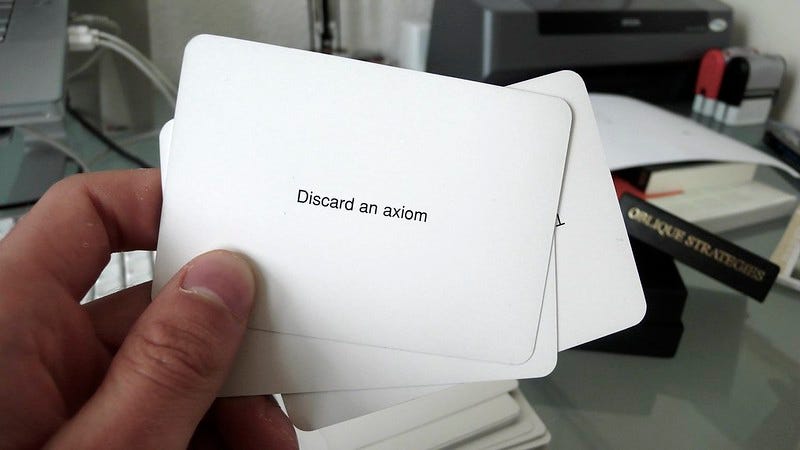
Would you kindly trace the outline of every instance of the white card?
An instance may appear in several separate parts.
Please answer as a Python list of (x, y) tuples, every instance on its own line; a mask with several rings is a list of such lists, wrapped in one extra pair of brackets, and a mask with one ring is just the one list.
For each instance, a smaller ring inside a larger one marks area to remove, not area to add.
[[(551, 372), (555, 366), (557, 357), (557, 310), (555, 252), (555, 247), (551, 255), (543, 304), (539, 324), (531, 323), (531, 329), (538, 329), (537, 345), (533, 357), (520, 366), (485, 362), (336, 342), (251, 329), (247, 331), (233, 367), (219, 395), (232, 396), (301, 392), (298, 396), (284, 395), (290, 415), (300, 423), (309, 422), (309, 428), (319, 428), (421, 396), (446, 388), (448, 384), (491, 380), (541, 377)], [(163, 128), (160, 136), (162, 180), (167, 179), (173, 122), (169, 121)], [(403, 389), (399, 392), (374, 389), (389, 386), (404, 386), (427, 385), (417, 390)], [(307, 409), (303, 405), (316, 403), (318, 407)], [(349, 404), (353, 408), (342, 408), (341, 404)], [(302, 358), (296, 355), (311, 355), (315, 356)], [(321, 392), (315, 397), (311, 392)]]
[[(263, 275), (250, 327), (291, 335), (516, 365), (529, 359), (533, 351), (552, 238), (552, 219), (555, 215), (572, 112), (561, 99), (308, 52), (212, 36), (193, 38), (185, 53), (170, 156), (170, 176), (165, 185), (154, 291), (195, 255), (218, 247), (245, 251)], [(313, 194), (329, 196), (343, 209), (305, 203)], [(388, 207), (392, 217), (381, 214)]]
[(366, 446), (363, 448), (375, 450), (418, 449), (438, 449), (456, 446), (478, 435), (491, 432), (512, 422), (520, 416), (520, 405), (507, 393), (482, 403), (409, 431)]
[(564, 350), (621, 330), (639, 323), (646, 313), (646, 303), (616, 194), (608, 167), (592, 106), (583, 80), (574, 72), (562, 71), (514, 84), (509, 87), (561, 97), (570, 105), (573, 113), (572, 132), (558, 211), (564, 225), (557, 228), (558, 251), (556, 261), (559, 279), (558, 286), (558, 350)]
[(498, 450), (530, 440), (544, 436), (547, 431), (545, 424), (540, 419), (519, 389), (509, 392), (509, 395), (516, 401), (520, 408), (520, 416), (514, 423), (509, 426), (495, 432), (477, 438), (459, 445), (459, 450)]
[[(275, 379), (307, 376), (302, 382), (312, 382), (319, 387), (332, 378), (314, 380), (315, 373), (337, 373), (336, 364), (340, 357), (347, 361), (354, 353), (340, 353), (343, 347), (354, 350), (345, 344), (331, 344), (314, 340), (294, 339), (269, 333), (250, 331), (245, 348), (251, 347), (252, 360), (240, 359), (234, 372), (242, 375), (229, 383), (227, 394), (240, 394), (269, 392)], [(565, 192), (583, 196), (582, 201), (575, 200), (576, 208), (573, 212), (560, 208), (564, 215), (575, 219), (568, 222), (568, 226), (580, 226), (586, 236), (595, 240), (602, 239), (627, 240), (626, 234), (618, 232), (611, 237), (605, 237), (597, 231), (608, 228), (593, 228), (592, 224), (602, 218), (597, 209), (601, 202), (609, 200), (606, 195), (598, 197), (596, 193), (611, 189), (607, 171), (595, 167), (593, 172), (586, 164), (577, 164), (579, 170), (567, 169), (568, 177), (564, 183), (578, 184), (584, 181), (585, 185)], [(628, 287), (634, 293), (620, 296), (620, 291), (608, 291), (611, 286), (619, 290), (626, 288), (613, 280), (617, 267), (625, 268), (633, 264), (629, 251), (622, 249), (607, 255), (612, 263), (599, 266), (590, 259), (579, 258), (572, 261), (567, 267), (582, 266), (582, 277), (593, 281), (597, 287), (597, 292), (606, 292), (610, 295), (595, 297), (583, 296), (567, 299), (561, 293), (559, 303), (570, 301), (576, 305), (595, 303), (612, 306), (622, 298), (636, 297), (636, 290), (639, 290), (639, 302), (644, 303), (637, 279), (635, 287)], [(554, 74), (533, 81), (548, 80), (560, 91), (543, 91), (567, 97), (577, 118), (570, 150), (570, 168), (574, 165), (575, 155), (583, 154), (588, 160), (603, 160), (602, 150), (599, 142), (579, 148), (574, 146), (574, 142), (581, 142), (581, 136), (585, 134), (590, 142), (594, 133), (583, 131), (595, 125), (582, 83), (573, 75)], [(611, 312), (594, 317), (589, 321), (582, 316), (575, 319), (574, 324), (582, 324), (596, 333), (588, 338), (584, 334), (572, 335), (563, 331), (572, 318), (559, 314), (559, 338), (561, 348), (598, 337), (633, 324), (638, 320), (636, 307), (633, 312)], [(289, 360), (290, 367), (275, 368), (270, 366), (268, 361), (258, 358), (259, 349), (266, 351), (275, 347), (285, 349), (285, 353), (306, 354), (310, 352), (321, 356), (321, 369)], [(335, 384), (329, 389), (359, 389), (359, 383), (366, 382), (361, 388), (374, 384), (374, 375), (371, 371), (366, 378), (357, 376), (348, 383), (345, 375), (344, 383)], [(618, 208), (613, 192), (610, 197), (611, 207)], [(170, 147), (162, 144), (162, 158)], [(558, 227), (559, 236), (568, 227)], [(559, 258), (558, 265), (563, 268), (566, 264)], [(558, 88), (558, 77), (565, 81)], [(581, 120), (588, 113), (589, 120)], [(164, 159), (161, 167), (167, 167)], [(378, 394), (375, 392), (362, 398)], [(602, 282), (611, 281), (610, 285)]]
[[(645, 307), (643, 294), (611, 179), (605, 165), (603, 151), (589, 98), (582, 80), (573, 72), (560, 72), (513, 85), (512, 87), (563, 97), (573, 109), (573, 126), (559, 211), (559, 215), (565, 224), (556, 228), (556, 254), (558, 305), (558, 349), (563, 350), (631, 326), (639, 322), (644, 315)], [(321, 427), (372, 412), (376, 403), (386, 406), (427, 394), (427, 388), (416, 391), (406, 389), (401, 392), (388, 389), (285, 395), (285, 403), (292, 413), (301, 416), (314, 409), (330, 410), (325, 419), (314, 423), (314, 427)], [(606, 263), (598, 265), (592, 256), (605, 258)], [(336, 407), (337, 403), (350, 405), (346, 411)], [(296, 405), (301, 400), (302, 406)]]
[(517, 381), (501, 381), (497, 382), (476, 383), (454, 387), (434, 394), (398, 405), (393, 408), (384, 410), (321, 430), (330, 448), (358, 448), (383, 440), (388, 437), (412, 430), (484, 402), (517, 388)]

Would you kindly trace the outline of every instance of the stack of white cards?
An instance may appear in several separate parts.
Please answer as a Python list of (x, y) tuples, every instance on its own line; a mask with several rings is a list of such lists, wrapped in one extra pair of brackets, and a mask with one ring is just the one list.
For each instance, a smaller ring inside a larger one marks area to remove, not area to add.
[(644, 314), (645, 302), (586, 89), (576, 73), (559, 72), (505, 88), (297, 50), (213, 36), (200, 36), (191, 41), (184, 56), (176, 114), (161, 134), (164, 198), (154, 284), (155, 292), (192, 257), (221, 247), (246, 254), (260, 273), (256, 302), (248, 332), (222, 395), (282, 394), (290, 417), (300, 429), (316, 429), (436, 392), (455, 384), (547, 376), (556, 365), (557, 352), (634, 325)]
[(546, 427), (517, 387), (517, 381), (498, 381), (464, 384), (322, 429), (309, 432), (297, 431), (300, 447), (305, 450), (394, 449), (419, 449), (454, 448), (473, 450), (530, 449), (543, 448), (551, 439)]

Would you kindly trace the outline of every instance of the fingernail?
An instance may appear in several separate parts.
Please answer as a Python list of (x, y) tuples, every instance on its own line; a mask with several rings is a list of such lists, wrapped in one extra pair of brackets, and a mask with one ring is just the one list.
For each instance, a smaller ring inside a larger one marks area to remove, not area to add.
[(231, 252), (225, 251), (212, 251), (196, 258), (190, 262), (186, 273), (181, 284), (182, 288), (223, 304), (236, 316), (243, 319), (248, 317), (252, 306), (255, 287), (254, 275), (250, 266), (243, 258)]

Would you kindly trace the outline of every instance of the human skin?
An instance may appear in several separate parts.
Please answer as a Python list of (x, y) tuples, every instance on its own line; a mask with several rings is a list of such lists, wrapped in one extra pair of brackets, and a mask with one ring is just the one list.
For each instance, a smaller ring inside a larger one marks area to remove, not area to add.
[(79, 304), (115, 251), (155, 250), (161, 204), (161, 189), (158, 169), (90, 173), (70, 177), (53, 186), (0, 243), (0, 437), (0, 448), (228, 448), (264, 448), (289, 449), (298, 447), (294, 428), (271, 397), (216, 398), (240, 344), (252, 306), (255, 288), (253, 270), (243, 257), (227, 251), (214, 251), (197, 257), (180, 270), (152, 301), (150, 282), (133, 287), (83, 306)]

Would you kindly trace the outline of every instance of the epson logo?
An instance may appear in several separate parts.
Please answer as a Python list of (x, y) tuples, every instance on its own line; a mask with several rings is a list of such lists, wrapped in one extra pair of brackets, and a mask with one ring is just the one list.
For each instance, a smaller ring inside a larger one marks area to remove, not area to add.
[(626, 17), (621, 19), (621, 26), (627, 28), (634, 28), (639, 27), (643, 24), (642, 23), (641, 19), (637, 17)]
[(725, 19), (721, 18), (715, 18), (710, 21), (708, 25), (709, 30), (713, 32), (721, 32), (725, 31), (728, 27), (728, 23)]

